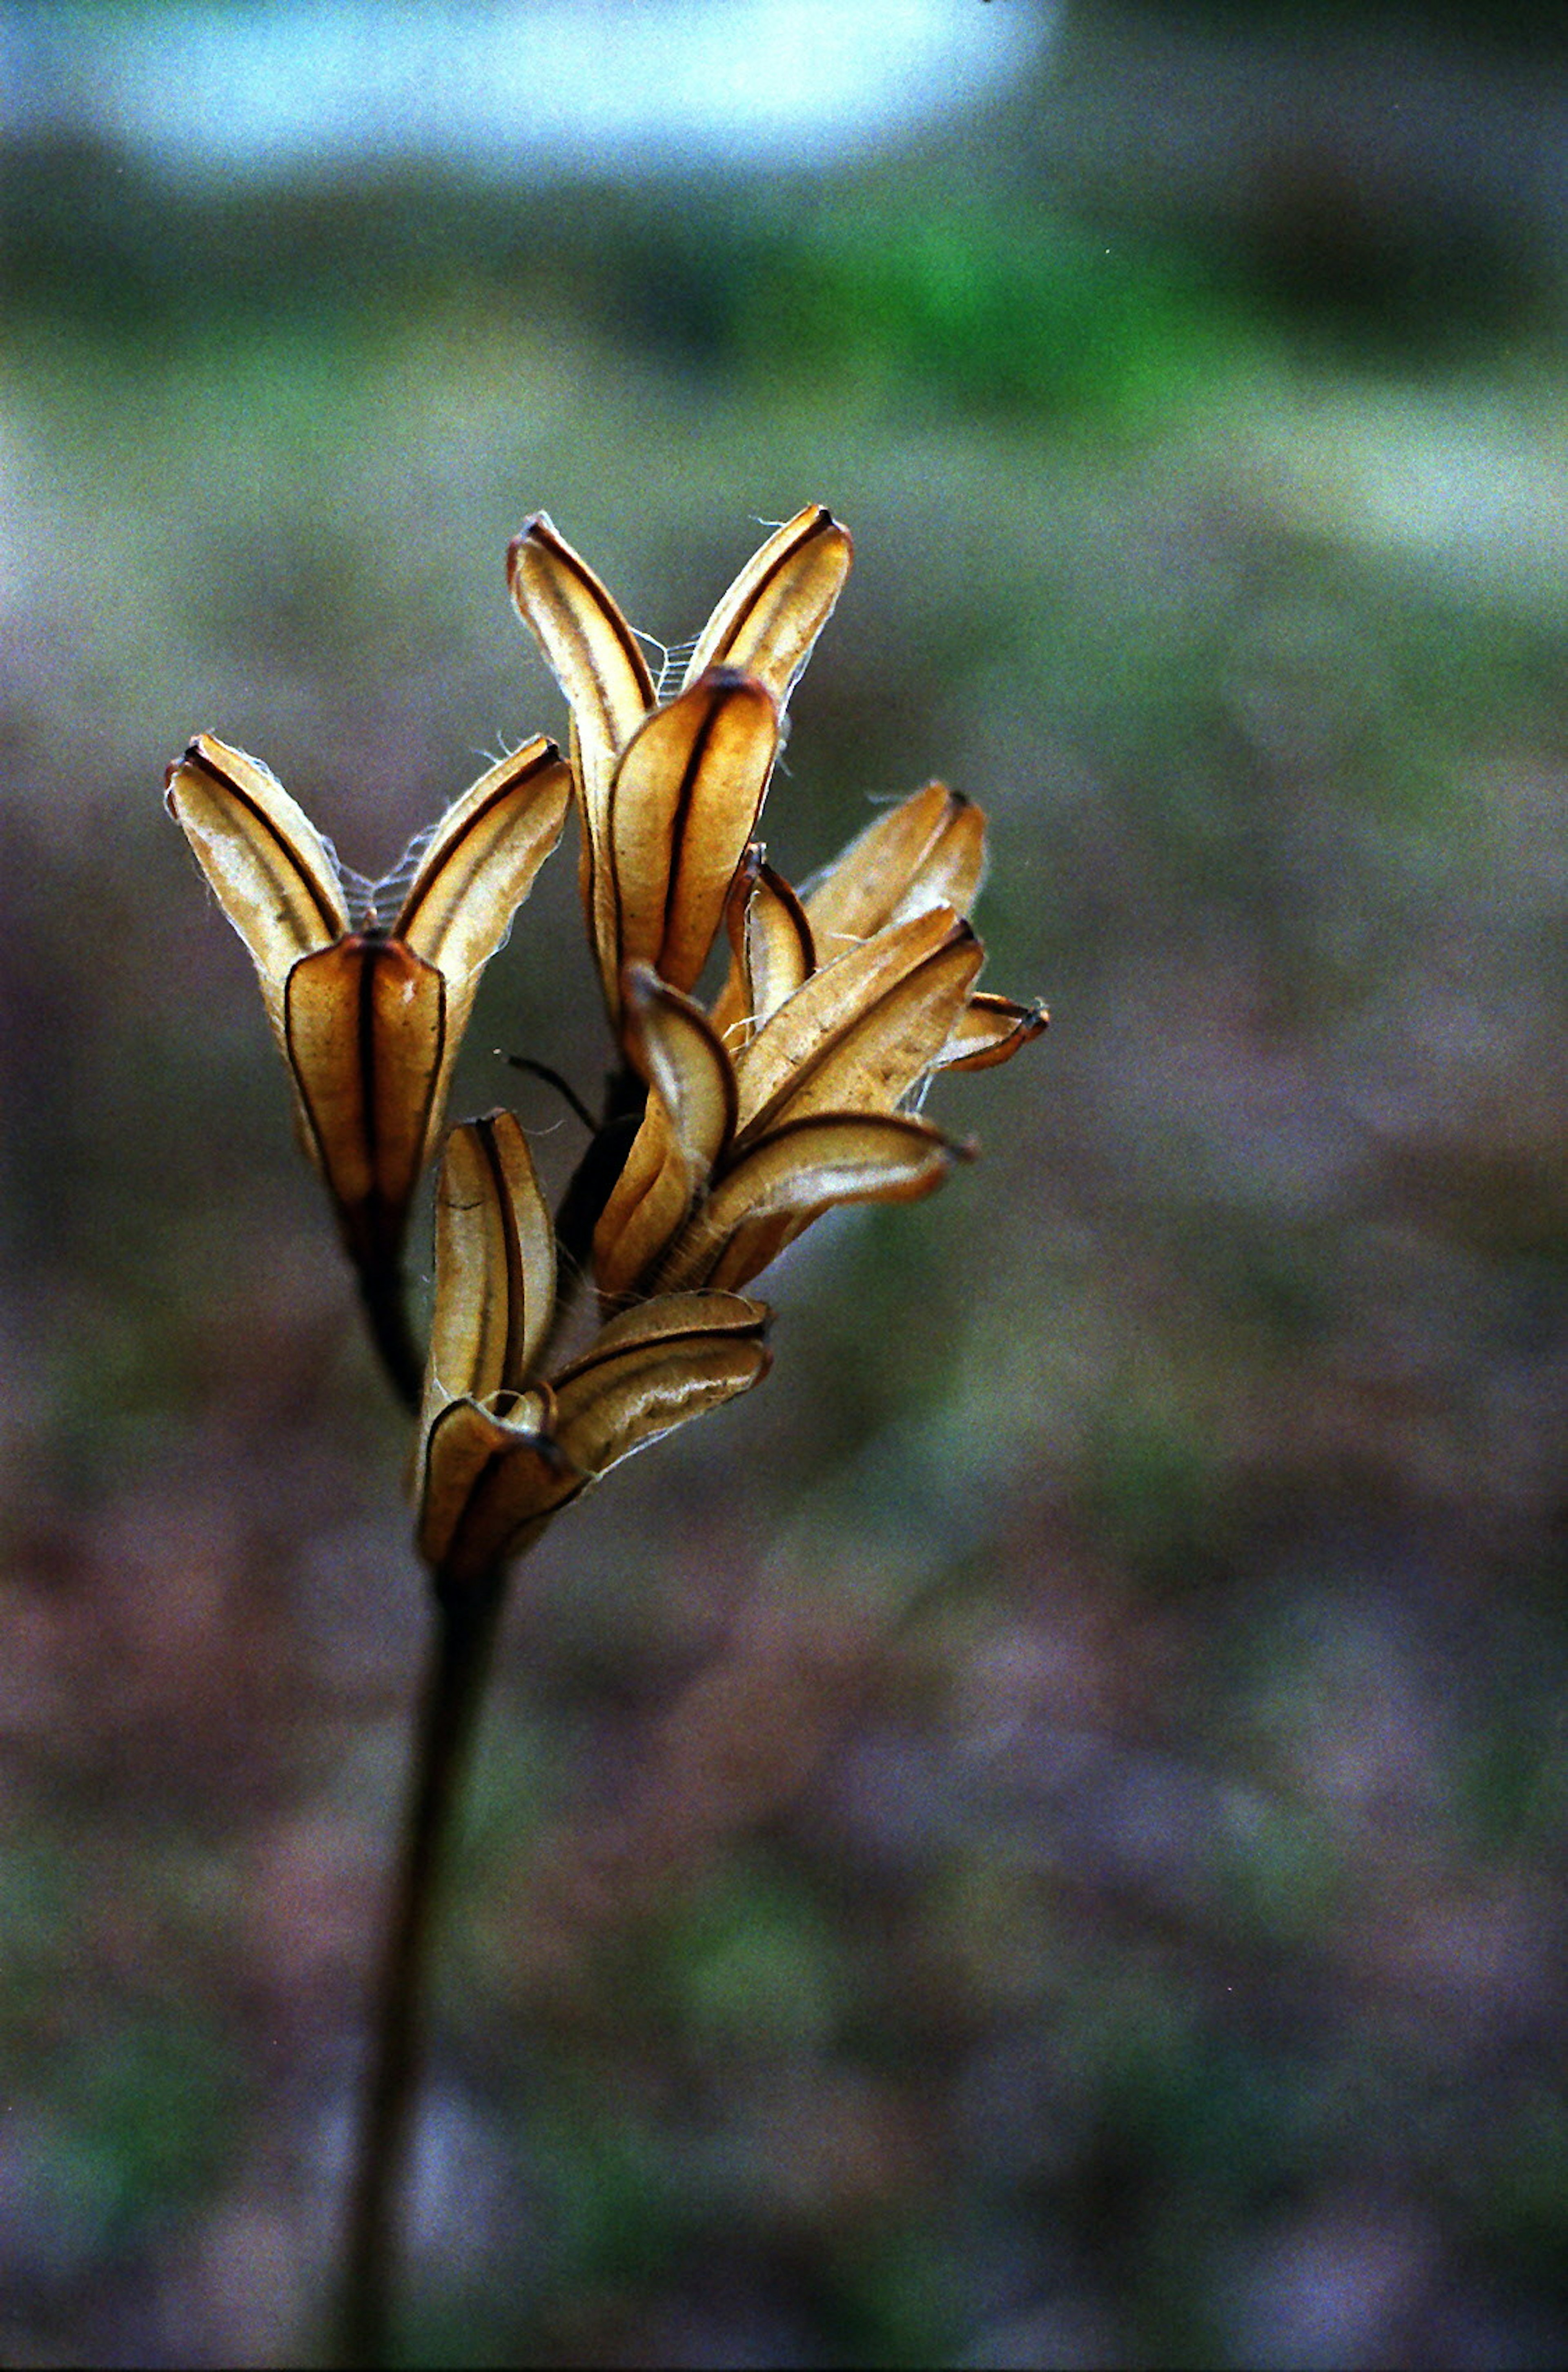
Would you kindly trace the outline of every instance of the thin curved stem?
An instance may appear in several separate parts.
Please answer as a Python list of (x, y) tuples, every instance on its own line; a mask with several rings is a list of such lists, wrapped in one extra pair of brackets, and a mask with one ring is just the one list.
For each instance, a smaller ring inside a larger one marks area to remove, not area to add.
[(459, 1594), (437, 1593), (436, 1609), (359, 2120), (345, 2231), (339, 2358), (345, 2366), (374, 2367), (386, 2362), (399, 2252), (398, 2215), (420, 2073), (423, 2016), (435, 1909), (452, 1814), (476, 1724), (504, 1593), (498, 1572)]
[(598, 1126), (592, 1113), (567, 1079), (556, 1069), (532, 1057), (512, 1053), (505, 1057), (508, 1064), (549, 1085), (560, 1095), (591, 1134)]

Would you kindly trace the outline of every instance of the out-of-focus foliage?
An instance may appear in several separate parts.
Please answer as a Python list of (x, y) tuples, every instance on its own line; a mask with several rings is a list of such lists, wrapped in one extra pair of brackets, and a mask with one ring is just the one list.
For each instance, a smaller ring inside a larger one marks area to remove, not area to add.
[(519, 198), (458, 179), (437, 185), (394, 173), (362, 190), (266, 191), (224, 201), (168, 190), (94, 147), (43, 142), (13, 157), (0, 198), (0, 226), (24, 303), (136, 343), (185, 331), (193, 287), (201, 287), (208, 333), (277, 316), (329, 331), (355, 319), (383, 326), (462, 288), (472, 301), (538, 308), (543, 317), (668, 353), (689, 366), (831, 387), (843, 398), (891, 389), (985, 412), (1052, 411), (1107, 417), (1206, 382), (1225, 352), (1253, 333), (1238, 299), (1200, 258), (1147, 234), (1114, 241), (1036, 198), (1018, 195), (1004, 205), (955, 190), (950, 169), (874, 179), (844, 193), (813, 185), (695, 192), (670, 183), (574, 192), (570, 206), (531, 192)]
[[(201, 727), (260, 752), (366, 867), (559, 705), (505, 601), (505, 539), (544, 504), (651, 633), (691, 634), (766, 519), (821, 496), (854, 526), (858, 570), (801, 688), (766, 830), (792, 878), (831, 855), (880, 799), (938, 770), (988, 804), (997, 872), (979, 913), (999, 982), (1051, 1001), (1049, 1039), (992, 1081), (949, 1080), (933, 1109), (985, 1156), (930, 1205), (823, 1225), (776, 1273), (776, 1371), (763, 1391), (632, 1468), (522, 1568), (454, 1884), (413, 2216), (409, 2361), (1508, 2363), (1557, 2360), (1568, 2328), (1568, 2106), (1562, 2092), (1568, 1215), (1562, 1027), (1568, 871), (1568, 541), (1551, 215), (1500, 216), (1472, 183), (1364, 217), (1351, 258), (1413, 257), (1400, 304), (1307, 261), (1345, 255), (1309, 173), (1252, 214), (1141, 182), (1131, 123), (1073, 175), (1047, 169), (1060, 88), (1113, 116), (1134, 34), (1086, 14), (1013, 123), (814, 180), (505, 193), (412, 182), (195, 197), (83, 152), (14, 157), (5, 194), (13, 338), (0, 417), (4, 492), (0, 1387), (0, 2350), (15, 2361), (308, 2359), (423, 1619), (391, 1419), (288, 1119), (244, 960), (157, 806), (162, 767)], [(490, 1050), (531, 1053), (591, 1089), (605, 1047), (565, 853), (486, 977), (451, 1108), (516, 1103), (555, 1187), (578, 1150), (576, 1122)], [(1413, 37), (1420, 72), (1506, 125), (1512, 72)], [(1353, 25), (1307, 61), (1354, 68)], [(1161, 59), (1212, 38), (1166, 19)]]

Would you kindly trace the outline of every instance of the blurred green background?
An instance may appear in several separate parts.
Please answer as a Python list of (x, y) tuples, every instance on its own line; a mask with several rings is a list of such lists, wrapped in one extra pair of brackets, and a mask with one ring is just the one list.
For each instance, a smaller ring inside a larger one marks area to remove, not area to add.
[[(824, 1224), (772, 1278), (777, 1366), (765, 1389), (618, 1475), (520, 1569), (451, 1897), (411, 2222), (407, 2361), (632, 2364), (1527, 2366), (1568, 2355), (1568, 2100), (1562, 2088), (1568, 1193), (1562, 1042), (1568, 869), (1568, 71), (1557, 9), (889, 5), (869, 64), (809, 0), (340, 10), (7, 7), (4, 247), (0, 1398), (0, 2355), (14, 2364), (312, 2361), (424, 1612), (400, 1490), (403, 1437), (366, 1353), (245, 959), (158, 806), (162, 767), (202, 727), (263, 756), (360, 870), (374, 873), (500, 750), (563, 713), (504, 596), (505, 540), (544, 506), (646, 629), (689, 637), (768, 521), (825, 499), (856, 533), (857, 572), (796, 698), (769, 854), (799, 878), (891, 796), (940, 772), (992, 813), (988, 984), (1051, 1003), (1051, 1033), (1006, 1071), (947, 1082), (931, 1109), (985, 1152), (932, 1203)], [(593, 1090), (606, 1047), (564, 850), (486, 980), (453, 1109), (517, 1104), (556, 1184), (576, 1158), (577, 1123), (501, 1058), (526, 1052)]]

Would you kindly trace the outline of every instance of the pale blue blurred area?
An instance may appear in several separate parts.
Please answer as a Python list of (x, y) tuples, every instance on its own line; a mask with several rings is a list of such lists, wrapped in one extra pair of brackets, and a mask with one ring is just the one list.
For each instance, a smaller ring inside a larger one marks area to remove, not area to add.
[(60, 129), (103, 139), (182, 180), (345, 174), (388, 159), (470, 168), (503, 180), (583, 174), (623, 179), (652, 169), (767, 171), (780, 165), (824, 169), (965, 113), (1011, 87), (1040, 54), (1056, 14), (1038, 0), (882, 0), (865, 7), (825, 0), (515, 0), (513, 5), (311, 6), (310, 0), (261, 0), (255, 6), (176, 6), (119, 11), (10, 10), (0, 19), (0, 57), (9, 61), (11, 86), (0, 129)]

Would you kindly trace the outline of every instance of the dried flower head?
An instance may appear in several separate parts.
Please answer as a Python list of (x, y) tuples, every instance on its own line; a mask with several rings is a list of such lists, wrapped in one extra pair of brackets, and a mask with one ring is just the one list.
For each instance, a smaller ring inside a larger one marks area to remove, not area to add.
[[(1002, 1062), (1045, 1027), (1043, 1010), (976, 991), (983, 951), (966, 916), (984, 876), (984, 817), (971, 802), (933, 783), (875, 821), (801, 899), (751, 838), (778, 746), (781, 711), (850, 566), (848, 535), (818, 506), (772, 536), (738, 578), (699, 640), (677, 697), (661, 706), (636, 638), (598, 578), (541, 516), (511, 546), (512, 593), (568, 694), (589, 937), (624, 1059), (646, 1091), (634, 1137), (609, 1122), (599, 1139), (616, 1149), (591, 1240), (603, 1322), (586, 1352), (546, 1376), (556, 1310), (557, 1240), (518, 1124), (505, 1113), (453, 1132), (438, 1185), (436, 1307), (419, 1469), (421, 1548), (449, 1585), (471, 1582), (528, 1544), (553, 1514), (630, 1451), (755, 1384), (767, 1369), (766, 1309), (738, 1292), (819, 1214), (842, 1201), (912, 1199), (931, 1191), (967, 1151), (912, 1110), (935, 1073)], [(708, 1011), (692, 995), (722, 924), (733, 951), (727, 980)]]
[[(984, 816), (972, 803), (934, 783), (871, 826), (802, 901), (751, 838), (778, 744), (778, 717), (849, 572), (851, 540), (825, 508), (813, 505), (774, 533), (740, 573), (700, 636), (678, 697), (660, 708), (636, 637), (598, 576), (541, 515), (512, 544), (510, 588), (571, 703), (586, 905), (606, 998), (627, 1060), (649, 1090), (642, 1125), (593, 1229), (594, 1273), (607, 1308), (651, 1291), (745, 1285), (819, 1213), (844, 1200), (910, 1199), (932, 1191), (964, 1152), (913, 1110), (935, 1071), (1001, 1061), (1045, 1026), (1042, 1011), (974, 991), (984, 953), (965, 919), (984, 874)], [(706, 1014), (691, 997), (723, 921), (734, 951), (727, 983)]]
[[(422, 1394), (394, 1279), (413, 1191), (439, 1132), (452, 1064), (479, 982), (577, 797), (589, 937), (620, 1052), (604, 1121), (552, 1221), (517, 1121), (503, 1112), (453, 1130), (437, 1185), (435, 1307), (415, 1463), (420, 1546), (444, 1593), (489, 1580), (563, 1506), (633, 1450), (750, 1387), (767, 1371), (766, 1309), (740, 1291), (819, 1215), (843, 1201), (912, 1199), (931, 1192), (969, 1152), (920, 1114), (935, 1074), (1003, 1062), (1044, 1027), (1044, 1012), (977, 989), (984, 952), (967, 917), (984, 874), (984, 816), (970, 801), (933, 782), (877, 820), (802, 896), (771, 866), (754, 832), (779, 747), (784, 705), (849, 571), (850, 537), (815, 505), (772, 534), (736, 579), (699, 638), (678, 692), (662, 703), (637, 639), (600, 581), (540, 514), (510, 547), (510, 589), (562, 683), (572, 710), (572, 765), (541, 738), (503, 761), (459, 800), (382, 891), (347, 881), (330, 846), (264, 766), (207, 736), (194, 740), (168, 777), (168, 802), (253, 961), (291, 1077), (302, 1138), (326, 1181), (389, 1370), (411, 1401)], [(555, 1352), (566, 1304), (585, 1263), (598, 1288), (599, 1331), (563, 1364)], [(721, 929), (731, 947), (727, 978), (707, 1007), (695, 994)]]

